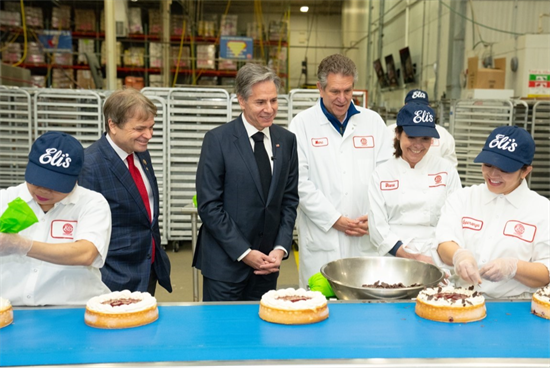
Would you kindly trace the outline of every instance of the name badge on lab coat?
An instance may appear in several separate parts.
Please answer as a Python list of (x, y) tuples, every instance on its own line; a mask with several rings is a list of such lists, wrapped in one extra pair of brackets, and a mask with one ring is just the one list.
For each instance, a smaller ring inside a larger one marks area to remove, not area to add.
[(504, 230), (504, 235), (507, 236), (515, 237), (524, 241), (529, 242), (533, 242), (535, 234), (537, 229), (534, 225), (523, 223), (519, 221), (511, 220), (506, 223)]
[(399, 188), (399, 180), (395, 180), (393, 181), (381, 181), (380, 184), (380, 190), (385, 191), (391, 190), (395, 190)]
[(465, 229), (469, 229), (479, 231), (482, 229), (483, 225), (483, 221), (476, 219), (468, 217), (463, 217), (462, 220), (462, 228)]
[(50, 237), (56, 239), (73, 239), (76, 228), (77, 221), (59, 220), (53, 220), (51, 226), (51, 232)]
[(320, 147), (327, 146), (328, 144), (328, 138), (324, 137), (320, 138), (312, 138), (311, 141), (313, 146), (316, 147)]

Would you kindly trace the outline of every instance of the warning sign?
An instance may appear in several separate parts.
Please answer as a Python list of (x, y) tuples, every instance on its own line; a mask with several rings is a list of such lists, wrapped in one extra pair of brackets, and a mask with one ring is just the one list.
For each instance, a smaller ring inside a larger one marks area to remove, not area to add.
[(528, 93), (527, 97), (532, 98), (550, 97), (550, 70), (530, 70), (529, 72)]

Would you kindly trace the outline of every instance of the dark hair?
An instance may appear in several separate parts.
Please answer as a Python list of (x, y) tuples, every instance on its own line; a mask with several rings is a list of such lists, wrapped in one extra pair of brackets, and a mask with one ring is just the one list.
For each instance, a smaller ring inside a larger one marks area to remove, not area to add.
[(274, 71), (268, 67), (258, 64), (248, 63), (241, 67), (238, 71), (235, 82), (235, 91), (236, 95), (242, 97), (245, 101), (252, 94), (252, 86), (258, 83), (268, 81), (272, 81), (275, 85), (278, 91), (281, 83), (280, 79)]
[(354, 84), (358, 79), (358, 75), (356, 66), (353, 61), (349, 58), (343, 55), (339, 54), (334, 54), (327, 57), (322, 60), (318, 67), (317, 77), (322, 89), (324, 90), (328, 84), (327, 80), (329, 73), (337, 74), (341, 74), (345, 76), (353, 76), (354, 80)]
[(395, 130), (394, 145), (394, 156), (397, 158), (401, 157), (403, 153), (403, 152), (400, 146), (400, 140), (396, 137), (400, 137), (403, 132), (403, 127), (401, 126), (396, 126)]

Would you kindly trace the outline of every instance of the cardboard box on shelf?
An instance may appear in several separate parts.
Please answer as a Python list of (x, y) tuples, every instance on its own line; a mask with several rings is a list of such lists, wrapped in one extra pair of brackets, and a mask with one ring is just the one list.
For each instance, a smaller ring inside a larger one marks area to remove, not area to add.
[(149, 78), (149, 87), (163, 87), (162, 79), (162, 75), (150, 75)]
[(96, 89), (95, 84), (90, 70), (77, 70), (77, 88), (86, 89)]
[(65, 88), (70, 89), (74, 88), (73, 79), (74, 81), (74, 71), (67, 69), (62, 69), (54, 68), (53, 70), (51, 86), (53, 88)]
[(190, 48), (187, 46), (183, 46), (180, 54), (180, 46), (170, 46), (170, 56), (171, 60), (170, 67), (174, 68), (177, 66), (180, 68), (190, 68), (191, 64), (190, 53)]
[(506, 58), (500, 58), (494, 60), (495, 69), (483, 68), (479, 68), (479, 61), (478, 57), (468, 58), (468, 74), (467, 89), (505, 89), (505, 78)]
[(71, 26), (71, 6), (61, 6), (59, 7), (53, 7), (52, 12), (51, 25), (52, 29), (57, 30), (69, 30)]
[(75, 9), (75, 19), (74, 26), (76, 31), (94, 32), (96, 25), (96, 17), (94, 9)]
[(149, 9), (149, 34), (153, 35), (157, 35), (161, 34), (162, 30), (162, 18), (160, 10), (156, 9)]
[(14, 26), (17, 27), (21, 26), (21, 15), (19, 12), (13, 11), (4, 11), (0, 12), (0, 25), (10, 26)]

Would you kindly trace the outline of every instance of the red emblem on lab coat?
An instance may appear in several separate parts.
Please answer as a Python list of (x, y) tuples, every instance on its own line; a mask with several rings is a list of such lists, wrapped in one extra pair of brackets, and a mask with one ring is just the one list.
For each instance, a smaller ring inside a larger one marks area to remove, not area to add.
[(55, 220), (51, 222), (50, 233), (50, 237), (54, 239), (73, 239), (75, 234), (74, 233), (77, 225), (77, 221), (67, 220)]
[(429, 185), (430, 188), (442, 186), (446, 186), (448, 173), (446, 172), (439, 172), (441, 173), (428, 174), (428, 175), (431, 181), (432, 179), (432, 184)]
[(353, 139), (353, 143), (355, 148), (373, 148), (375, 147), (374, 138), (373, 136), (354, 136)]
[(503, 233), (506, 236), (514, 237), (530, 243), (534, 241), (534, 238), (536, 234), (537, 228), (535, 225), (529, 224), (522, 222), (514, 220), (509, 220), (505, 225)]

